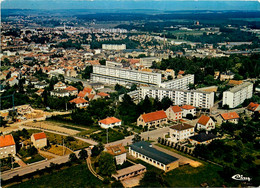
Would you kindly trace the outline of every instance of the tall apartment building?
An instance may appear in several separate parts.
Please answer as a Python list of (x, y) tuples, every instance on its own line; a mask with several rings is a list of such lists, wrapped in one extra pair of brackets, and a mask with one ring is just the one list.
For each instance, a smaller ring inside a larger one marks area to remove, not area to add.
[(208, 109), (214, 106), (214, 92), (209, 92), (194, 90), (187, 90), (173, 89), (169, 89), (154, 87), (141, 87), (140, 90), (140, 98), (144, 99), (146, 95), (149, 97), (156, 98), (157, 96), (159, 100), (161, 100), (165, 97), (169, 97), (173, 102), (174, 105), (186, 105), (186, 104), (194, 106)]
[(160, 87), (168, 89), (189, 89), (188, 87), (189, 83), (194, 83), (194, 75), (189, 74), (187, 75), (186, 75), (180, 78), (175, 79), (165, 82), (162, 83), (161, 82)]
[(126, 48), (126, 44), (102, 44), (102, 49), (105, 50), (125, 50)]
[(194, 84), (194, 75), (186, 75), (181, 78), (176, 79), (164, 82), (162, 82), (160, 73), (156, 73), (126, 69), (111, 66), (95, 65), (97, 66), (93, 66), (93, 72), (91, 75), (91, 80), (94, 82), (101, 82), (109, 84), (114, 84), (119, 83), (117, 84), (125, 85), (130, 83), (143, 84), (151, 86), (156, 86), (165, 88), (170, 89), (188, 89), (188, 84), (190, 83)]
[(129, 83), (143, 84), (152, 85), (157, 85), (161, 84), (161, 74), (159, 73), (155, 73), (140, 71), (126, 69), (114, 67), (110, 67), (99, 65), (101, 66), (93, 66), (93, 72), (91, 75), (91, 80), (95, 82), (101, 82), (109, 84), (117, 84), (125, 85)]
[(230, 109), (231, 108), (234, 108), (239, 105), (243, 103), (245, 99), (248, 99), (252, 97), (253, 91), (253, 83), (247, 82), (245, 82), (232, 88), (227, 91), (223, 92), (223, 105), (228, 105)]

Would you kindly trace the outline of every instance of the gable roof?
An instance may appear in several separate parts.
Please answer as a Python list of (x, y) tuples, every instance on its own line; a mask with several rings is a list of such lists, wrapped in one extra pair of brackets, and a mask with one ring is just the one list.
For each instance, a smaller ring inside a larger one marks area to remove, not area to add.
[(251, 102), (247, 107), (248, 110), (252, 111), (256, 111), (259, 106), (259, 104)]
[(141, 115), (145, 123), (146, 122), (150, 122), (158, 120), (167, 118), (167, 117), (166, 113), (162, 110), (161, 111), (151, 112), (152, 113), (143, 114)]
[(171, 126), (170, 129), (174, 129), (178, 131), (186, 130), (187, 129), (194, 128), (194, 127), (188, 124), (184, 123), (179, 123), (179, 124)]
[(199, 118), (199, 119), (197, 123), (198, 123), (205, 126), (208, 122), (210, 119), (210, 117), (203, 115)]
[(92, 90), (92, 88), (86, 88), (86, 86), (83, 90), (83, 92), (85, 92), (90, 94)]
[(169, 107), (173, 110), (174, 113), (181, 112), (182, 111), (181, 107), (177, 106), (171, 106), (173, 107)]
[(109, 117), (105, 119), (99, 121), (100, 123), (108, 125), (114, 123), (120, 122), (122, 121), (114, 117)]
[(78, 97), (84, 98), (85, 97), (87, 93), (84, 91), (80, 91), (78, 95)]
[(191, 105), (184, 105), (182, 106), (181, 107), (181, 108), (186, 110), (195, 109), (195, 107)]
[(33, 136), (35, 140), (39, 140), (42, 139), (47, 138), (45, 133), (43, 132), (39, 132), (41, 133), (34, 133)]
[(176, 161), (179, 159), (177, 158), (176, 158), (163, 152), (156, 149), (152, 147), (153, 146), (149, 143), (144, 141), (139, 141), (141, 142), (137, 142), (131, 145), (130, 146), (131, 149), (138, 152), (139, 153), (143, 154), (143, 155), (155, 160), (161, 163), (166, 165)]
[(4, 135), (0, 136), (0, 148), (3, 147), (15, 145), (15, 142), (13, 137), (10, 133), (10, 135)]
[(104, 92), (101, 92), (99, 93), (96, 94), (102, 97), (110, 96), (110, 95)]
[(222, 118), (225, 120), (237, 119), (240, 118), (238, 114), (235, 112), (228, 112), (230, 113), (225, 113), (221, 114)]
[(66, 90), (71, 91), (77, 91), (78, 89), (72, 86), (67, 86), (69, 87), (65, 88)]
[(115, 156), (120, 155), (124, 153), (126, 153), (126, 149), (125, 148), (122, 144), (122, 143), (117, 145), (111, 146), (106, 147), (107, 152), (110, 153), (110, 154)]
[(83, 98), (76, 98), (68, 102), (78, 104), (84, 103), (87, 103), (88, 101)]

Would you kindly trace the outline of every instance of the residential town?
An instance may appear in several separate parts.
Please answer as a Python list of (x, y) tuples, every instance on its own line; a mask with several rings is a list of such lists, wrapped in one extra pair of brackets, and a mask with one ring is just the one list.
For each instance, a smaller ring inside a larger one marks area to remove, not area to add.
[[(57, 187), (52, 179), (57, 179), (58, 187), (145, 187), (218, 187), (259, 186), (259, 166), (260, 162), (259, 143), (260, 79), (259, 30), (248, 25), (228, 24), (223, 25), (202, 23), (196, 20), (190, 23), (160, 26), (167, 31), (154, 31), (151, 22), (143, 23), (139, 20), (135, 25), (123, 21), (113, 20), (105, 24), (97, 18), (86, 21), (77, 17), (41, 16), (39, 12), (33, 17), (25, 11), (23, 15), (5, 13), (1, 23), (1, 62), (0, 77), (1, 119), (0, 134), (1, 186), (28, 187), (41, 185), (45, 187)], [(235, 181), (231, 178), (236, 174), (241, 174), (251, 178), (251, 181)], [(232, 34), (245, 34), (237, 41), (229, 41), (225, 37)], [(210, 41), (209, 36), (217, 37), (214, 42)], [(199, 35), (201, 42), (195, 40)], [(142, 29), (141, 22), (147, 30)]]

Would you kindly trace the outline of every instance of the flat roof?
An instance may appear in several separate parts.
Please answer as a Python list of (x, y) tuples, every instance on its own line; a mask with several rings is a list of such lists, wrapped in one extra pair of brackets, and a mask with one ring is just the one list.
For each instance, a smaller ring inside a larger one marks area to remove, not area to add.
[(245, 82), (241, 84), (231, 88), (227, 91), (234, 93), (235, 93), (241, 90), (242, 88), (247, 87), (250, 85), (254, 86), (253, 85), (253, 83), (249, 82)]
[(113, 176), (118, 177), (129, 174), (130, 173), (138, 171), (144, 169), (146, 169), (146, 167), (141, 164), (135, 164), (135, 165), (119, 170), (118, 170), (116, 174), (113, 174)]
[(152, 147), (153, 146), (149, 143), (144, 141), (139, 141), (141, 142), (137, 142), (131, 145), (130, 144), (131, 149), (146, 156), (159, 162), (166, 165), (176, 161), (179, 160), (179, 159), (167, 154)]

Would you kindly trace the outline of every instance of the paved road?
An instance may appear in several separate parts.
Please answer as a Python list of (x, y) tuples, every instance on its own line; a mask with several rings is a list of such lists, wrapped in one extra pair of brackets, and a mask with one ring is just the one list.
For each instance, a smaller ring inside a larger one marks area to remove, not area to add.
[[(69, 161), (69, 155), (63, 155), (65, 156), (60, 156), (56, 158), (51, 159), (46, 161), (40, 161), (40, 162), (25, 166), (26, 167), (16, 168), (16, 169), (3, 172), (1, 176), (1, 179), (6, 180), (10, 179), (17, 175), (21, 176), (35, 171), (38, 169), (40, 170), (45, 168), (47, 165), (47, 167), (50, 166), (51, 161), (52, 163), (61, 164), (66, 162)], [(78, 154), (80, 150), (74, 152), (77, 156)]]

